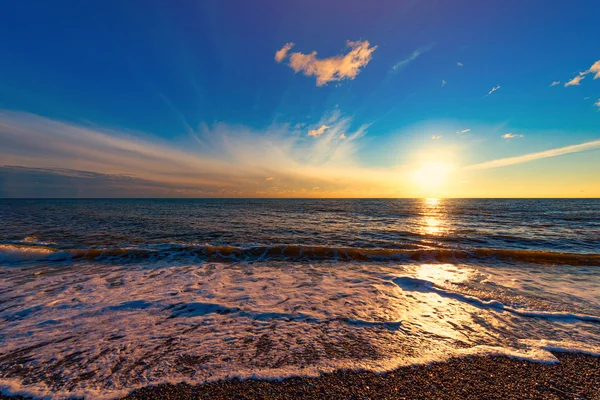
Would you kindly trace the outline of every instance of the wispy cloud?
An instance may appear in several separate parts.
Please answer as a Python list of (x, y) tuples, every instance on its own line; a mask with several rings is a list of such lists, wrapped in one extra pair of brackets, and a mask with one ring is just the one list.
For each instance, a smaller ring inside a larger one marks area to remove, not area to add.
[(433, 140), (437, 140), (441, 139), (442, 136), (440, 135), (434, 135), (430, 138)]
[(569, 81), (564, 84), (565, 87), (571, 86), (580, 85), (581, 79), (582, 81), (585, 77), (586, 76), (579, 74), (581, 75), (578, 75)]
[(463, 67), (463, 63), (461, 62), (457, 62), (457, 66), (459, 67)]
[(275, 179), (274, 177), (269, 177), (265, 178), (265, 181), (271, 181)]
[(442, 80), (442, 82), (441, 86), (443, 87), (448, 83), (444, 80)]
[[(316, 50), (309, 54), (305, 54), (300, 52), (294, 52), (289, 55), (289, 65), (296, 73), (301, 71), (308, 76), (315, 76), (317, 86), (322, 86), (332, 81), (339, 81), (345, 79), (353, 79), (360, 73), (361, 69), (369, 63), (372, 58), (372, 54), (377, 48), (377, 46), (370, 46), (369, 41), (347, 41), (347, 48), (350, 50), (345, 54), (321, 59), (317, 58)], [(276, 53), (275, 57), (276, 61), (280, 62), (288, 55), (288, 51), (291, 49), (290, 42)]]
[(598, 100), (594, 105), (600, 108), (600, 97)]
[(294, 45), (294, 43), (292, 42), (288, 42), (279, 50), (275, 53), (275, 61), (279, 63), (285, 59), (286, 58), (289, 51)]
[(594, 79), (599, 79), (600, 77), (600, 60), (598, 60), (587, 70), (579, 74), (585, 75), (591, 73), (594, 74)]
[(554, 157), (566, 154), (573, 153), (600, 148), (600, 140), (595, 140), (593, 141), (587, 142), (539, 152), (532, 153), (519, 156), (494, 160), (465, 167), (468, 170), (479, 170), (496, 168), (519, 164), (546, 158)]
[(314, 129), (309, 131), (308, 136), (310, 136), (314, 137), (322, 135), (328, 128), (330, 128), (329, 126), (322, 124), (318, 129)]
[(600, 78), (600, 60), (598, 60), (588, 69), (579, 73), (578, 75), (573, 78), (569, 81), (565, 83), (564, 87), (580, 85), (580, 82), (584, 79), (586, 75), (590, 74), (594, 74), (594, 78), (592, 79), (596, 79)]
[[(0, 158), (2, 164), (32, 168), (43, 170), (61, 185), (68, 179), (63, 170), (76, 171), (79, 187), (87, 190), (88, 196), (99, 196), (99, 187), (112, 185), (106, 196), (173, 196), (210, 197), (303, 196), (302, 189), (317, 186), (322, 188), (322, 195), (337, 196), (384, 195), (397, 192), (398, 188), (389, 186), (398, 172), (390, 170), (375, 170), (362, 166), (355, 156), (360, 144), (359, 139), (366, 133), (367, 125), (351, 130), (352, 120), (337, 111), (325, 115), (319, 125), (328, 127), (323, 133), (308, 139), (304, 129), (295, 129), (286, 124), (274, 124), (263, 130), (220, 123), (203, 127), (196, 132), (199, 140), (192, 143), (168, 144), (150, 135), (140, 132), (129, 132), (85, 126), (50, 119), (30, 114), (0, 110)], [(18, 177), (25, 173), (11, 173), (14, 188), (24, 185)], [(276, 177), (278, 186), (265, 188), (264, 183), (268, 177)], [(0, 197), (9, 196), (7, 183), (0, 186)], [(73, 186), (70, 192), (60, 193), (68, 197), (82, 195)], [(47, 187), (45, 193), (50, 193), (53, 187)], [(95, 180), (100, 185), (93, 190)], [(35, 178), (28, 179), (31, 187)]]
[(347, 136), (343, 133), (342, 132), (339, 136), (339, 139), (343, 139), (342, 140), (347, 138)]
[(486, 96), (489, 96), (490, 95), (501, 88), (500, 84), (499, 86), (498, 84), (497, 86), (492, 88), (488, 93)]
[(507, 133), (501, 136), (504, 139), (508, 140), (518, 138), (522, 138), (525, 136), (521, 134)]
[(472, 130), (468, 128), (460, 131), (455, 132), (458, 134), (462, 134), (467, 133), (471, 131)]
[(559, 81), (553, 81), (550, 86), (551, 87), (559, 85), (561, 82)]
[(419, 48), (412, 53), (409, 57), (398, 62), (392, 66), (391, 70), (392, 72), (396, 72), (402, 69), (423, 54), (429, 51), (433, 46), (434, 45), (430, 45), (423, 47)]

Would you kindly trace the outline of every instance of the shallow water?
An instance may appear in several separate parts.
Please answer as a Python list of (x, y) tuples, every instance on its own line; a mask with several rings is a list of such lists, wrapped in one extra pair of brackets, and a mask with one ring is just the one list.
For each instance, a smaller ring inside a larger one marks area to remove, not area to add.
[(401, 366), (475, 354), (506, 354), (544, 362), (555, 361), (549, 349), (574, 350), (600, 354), (600, 200), (50, 200), (4, 201), (0, 201), (0, 329), (0, 384), (6, 391), (55, 396), (86, 395), (90, 398), (114, 397), (138, 387), (163, 382), (201, 382), (235, 376), (278, 378), (293, 375), (313, 375), (342, 368), (382, 371)]

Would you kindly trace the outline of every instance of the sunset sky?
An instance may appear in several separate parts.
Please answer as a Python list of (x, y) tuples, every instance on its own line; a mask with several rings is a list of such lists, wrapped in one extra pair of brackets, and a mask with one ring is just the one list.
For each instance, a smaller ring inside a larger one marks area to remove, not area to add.
[(600, 2), (594, 1), (264, 1), (118, 1), (7, 1), (2, 8), (0, 39), (0, 197), (600, 197), (600, 41), (598, 34)]

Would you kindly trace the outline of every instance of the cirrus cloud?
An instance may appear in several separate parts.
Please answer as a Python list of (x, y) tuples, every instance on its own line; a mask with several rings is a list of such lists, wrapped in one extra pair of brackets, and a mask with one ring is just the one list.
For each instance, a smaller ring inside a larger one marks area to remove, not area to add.
[[(324, 58), (317, 58), (317, 51), (307, 54), (299, 52), (294, 52), (289, 55), (289, 66), (297, 73), (301, 71), (307, 76), (315, 76), (317, 86), (322, 86), (332, 81), (340, 81), (344, 79), (353, 79), (360, 73), (361, 69), (369, 63), (372, 58), (372, 54), (377, 48), (377, 46), (370, 46), (370, 42), (366, 41), (347, 41), (347, 47), (349, 50), (346, 54)], [(280, 62), (287, 57), (288, 52), (293, 44), (289, 43), (276, 53), (275, 60)]]
[(501, 136), (504, 139), (508, 140), (518, 138), (522, 138), (525, 136), (521, 134), (507, 133)]

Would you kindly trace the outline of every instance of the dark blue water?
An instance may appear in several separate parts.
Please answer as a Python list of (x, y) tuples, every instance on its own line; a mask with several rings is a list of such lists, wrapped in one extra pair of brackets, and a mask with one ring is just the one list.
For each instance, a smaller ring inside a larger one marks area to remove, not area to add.
[(600, 253), (600, 199), (444, 199), (436, 200), (414, 199), (242, 199), (160, 200), (124, 200), (0, 200), (0, 243), (17, 243), (52, 246), (59, 249), (114, 248), (137, 246), (178, 244), (183, 245), (247, 246), (252, 245), (269, 246), (293, 244), (336, 248), (431, 249), (464, 249), (479, 248), (579, 253)]

